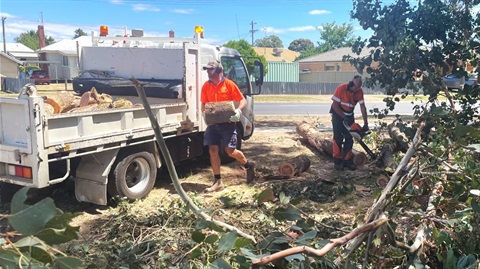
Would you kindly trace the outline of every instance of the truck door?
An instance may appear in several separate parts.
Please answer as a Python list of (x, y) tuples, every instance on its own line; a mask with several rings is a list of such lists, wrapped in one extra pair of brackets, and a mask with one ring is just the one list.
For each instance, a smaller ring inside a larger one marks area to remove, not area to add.
[(249, 93), (251, 93), (251, 86), (247, 70), (245, 65), (243, 61), (240, 57), (221, 56), (221, 62), (224, 68), (224, 76), (234, 81), (237, 85), (247, 101), (247, 105), (242, 112), (243, 116), (241, 120), (243, 127), (241, 135), (244, 140), (249, 138), (253, 133), (253, 122), (254, 118), (253, 109), (253, 96)]
[(188, 111), (186, 116), (192, 121), (196, 121), (200, 120), (201, 116), (200, 107), (200, 95), (202, 84), (201, 79), (201, 70), (199, 56), (199, 48), (197, 44), (184, 44), (185, 48), (185, 60), (184, 88), (185, 100), (188, 105)]

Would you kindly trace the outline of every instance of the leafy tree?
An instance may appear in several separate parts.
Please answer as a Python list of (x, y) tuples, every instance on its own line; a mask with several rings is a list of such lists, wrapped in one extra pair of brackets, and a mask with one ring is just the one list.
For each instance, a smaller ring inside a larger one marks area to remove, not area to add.
[(293, 40), (288, 47), (288, 49), (294, 51), (299, 52), (303, 52), (308, 50), (314, 47), (314, 43), (310, 40), (309, 39), (299, 38), (300, 39)]
[(295, 60), (298, 60), (329, 51), (335, 49), (343, 47), (350, 47), (354, 44), (355, 40), (352, 36), (353, 36), (353, 27), (347, 24), (337, 25), (335, 23), (328, 23), (322, 24), (322, 30), (320, 30), (320, 35), (322, 42), (318, 42), (318, 46), (309, 47), (307, 50), (301, 51), (301, 55)]
[(75, 34), (73, 38), (74, 39), (75, 39), (81, 36), (87, 36), (87, 32), (86, 34), (81, 28), (79, 28), (75, 30)]
[(342, 25), (336, 25), (334, 21), (333, 23), (327, 23), (320, 25), (322, 26), (320, 32), (320, 38), (324, 41), (318, 43), (322, 51), (327, 51), (343, 47), (349, 47), (353, 45), (355, 41), (353, 37), (353, 25), (343, 23)]
[(258, 55), (253, 48), (247, 41), (242, 39), (243, 40), (235, 41), (230, 41), (223, 45), (225, 47), (236, 49), (241, 54), (244, 59), (245, 63), (250, 74), (252, 74), (254, 69), (254, 63), (256, 60), (260, 60), (263, 64), (265, 68), (265, 75), (267, 72), (267, 63), (265, 58), (263, 55), (261, 56)]
[[(417, 154), (418, 161), (416, 174), (421, 182), (419, 193), (428, 194), (432, 200), (433, 209), (443, 208), (447, 211), (429, 211), (434, 215), (421, 214), (418, 218), (432, 244), (430, 248), (436, 255), (426, 256), (426, 260), (413, 259), (412, 262), (433, 265), (438, 268), (466, 268), (461, 264), (469, 259), (468, 254), (480, 253), (480, 237), (479, 223), (480, 209), (479, 203), (480, 173), (480, 134), (479, 107), (480, 89), (479, 85), (466, 85), (452, 93), (442, 81), (443, 74), (452, 71), (461, 76), (466, 76), (468, 71), (479, 73), (480, 43), (480, 16), (473, 11), (473, 7), (480, 4), (480, 0), (428, 0), (415, 2), (400, 0), (392, 4), (384, 4), (377, 0), (353, 0), (354, 5), (350, 16), (358, 21), (363, 28), (373, 30), (373, 35), (365, 39), (358, 38), (353, 47), (354, 52), (358, 54), (363, 50), (371, 52), (368, 56), (349, 59), (359, 72), (365, 72), (371, 77), (365, 81), (367, 86), (375, 84), (385, 89), (389, 97), (385, 99), (388, 107), (382, 111), (374, 111), (381, 117), (395, 109), (395, 104), (411, 92), (416, 93), (421, 91), (430, 98), (424, 106), (417, 105), (413, 112), (416, 119), (411, 126), (399, 122), (397, 126), (411, 138), (418, 128), (422, 131), (422, 143)], [(404, 197), (393, 198), (394, 204), (388, 209), (392, 212), (407, 211), (413, 206), (404, 193)], [(431, 218), (440, 218), (443, 222), (427, 221)], [(416, 78), (417, 74), (423, 74), (419, 83)], [(403, 207), (399, 204), (399, 200), (403, 200)]]
[[(21, 33), (18, 37), (14, 38), (15, 42), (23, 44), (33, 50), (38, 50), (40, 47), (39, 42), (38, 31), (30, 30), (30, 31), (23, 33)], [(49, 45), (55, 43), (55, 40), (50, 36), (51, 37), (46, 37), (45, 40), (46, 45)]]
[(259, 39), (255, 40), (255, 43), (254, 43), (256, 47), (260, 47), (277, 48), (283, 48), (283, 44), (281, 40), (278, 36), (274, 35), (272, 35)]

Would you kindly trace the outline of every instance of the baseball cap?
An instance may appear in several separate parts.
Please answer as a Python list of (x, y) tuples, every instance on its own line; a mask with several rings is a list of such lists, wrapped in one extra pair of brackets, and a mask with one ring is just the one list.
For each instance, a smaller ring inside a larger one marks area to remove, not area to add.
[(220, 62), (216, 61), (212, 61), (211, 63), (210, 61), (207, 65), (203, 66), (203, 70), (212, 69), (219, 67), (222, 69), (223, 69), (223, 67)]

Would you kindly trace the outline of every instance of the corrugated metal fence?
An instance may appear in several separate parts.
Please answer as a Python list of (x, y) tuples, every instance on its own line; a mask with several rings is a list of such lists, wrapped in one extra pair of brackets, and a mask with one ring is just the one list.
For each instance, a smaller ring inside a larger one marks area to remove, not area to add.
[[(336, 88), (340, 83), (334, 82), (272, 82), (263, 82), (261, 94), (290, 94), (305, 95), (312, 94), (316, 95), (329, 94), (333, 94)], [(364, 94), (375, 94), (379, 92), (367, 88), (363, 88)]]
[(5, 77), (1, 79), (1, 91), (8, 92), (19, 93), (22, 88), (28, 83), (29, 83), (35, 84), (35, 80), (34, 79), (24, 78), (13, 78)]

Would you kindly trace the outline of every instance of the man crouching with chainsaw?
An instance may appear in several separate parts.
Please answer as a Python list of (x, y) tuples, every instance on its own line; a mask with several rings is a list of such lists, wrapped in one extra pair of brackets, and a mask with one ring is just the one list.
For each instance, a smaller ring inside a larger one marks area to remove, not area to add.
[(368, 131), (368, 123), (367, 112), (365, 104), (363, 91), (361, 87), (362, 85), (362, 77), (356, 74), (350, 82), (341, 84), (337, 87), (331, 99), (333, 102), (330, 111), (332, 115), (332, 122), (334, 139), (333, 146), (334, 168), (337, 170), (343, 170), (345, 168), (352, 170), (356, 170), (356, 166), (353, 162), (353, 155), (352, 151), (353, 145), (353, 140), (352, 135), (348, 132), (354, 122), (354, 110), (357, 103), (359, 103), (364, 123), (362, 130), (364, 132)]

